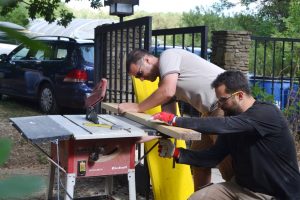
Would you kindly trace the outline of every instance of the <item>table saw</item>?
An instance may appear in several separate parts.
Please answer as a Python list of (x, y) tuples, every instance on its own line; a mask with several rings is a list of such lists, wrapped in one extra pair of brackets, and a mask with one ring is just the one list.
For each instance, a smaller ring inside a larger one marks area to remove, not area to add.
[[(86, 120), (85, 115), (46, 115), (42, 116), (37, 116), (10, 118), (10, 121), (29, 142), (47, 154), (38, 144), (51, 141), (51, 152), (48, 156), (52, 163), (50, 173), (48, 199), (52, 199), (52, 194), (55, 172), (55, 168), (64, 173), (66, 178), (65, 191), (65, 200), (73, 199), (74, 189), (76, 178), (96, 176), (104, 176), (120, 174), (128, 174), (129, 190), (129, 199), (132, 200), (136, 199), (135, 184), (135, 144), (138, 139), (143, 136), (147, 136), (146, 127), (135, 122), (118, 115), (98, 115), (99, 125)], [(60, 181), (60, 172), (57, 177), (58, 184)]]

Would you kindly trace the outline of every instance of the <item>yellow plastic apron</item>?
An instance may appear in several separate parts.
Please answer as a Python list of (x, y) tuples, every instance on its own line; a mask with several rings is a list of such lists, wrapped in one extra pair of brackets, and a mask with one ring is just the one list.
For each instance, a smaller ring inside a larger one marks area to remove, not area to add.
[[(147, 156), (148, 167), (152, 184), (154, 197), (155, 200), (186, 200), (193, 192), (194, 187), (190, 167), (189, 165), (180, 164), (176, 164), (174, 169), (173, 166), (173, 159), (164, 158), (158, 157), (158, 147), (156, 146)], [(146, 81), (142, 81), (133, 77), (133, 84), (137, 103), (141, 102), (153, 93), (158, 87), (158, 83), (159, 79), (154, 82)], [(156, 107), (151, 109), (145, 112), (149, 114), (154, 114), (161, 111), (161, 106)], [(158, 140), (152, 140), (152, 141), (145, 143), (145, 150), (148, 151)], [(177, 140), (177, 147), (186, 147), (185, 141), (181, 140)]]

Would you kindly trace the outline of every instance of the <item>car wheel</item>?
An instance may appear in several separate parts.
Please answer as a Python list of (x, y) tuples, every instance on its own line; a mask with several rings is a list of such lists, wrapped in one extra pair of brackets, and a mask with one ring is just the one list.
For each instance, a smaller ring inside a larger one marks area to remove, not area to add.
[(57, 114), (58, 112), (58, 108), (56, 100), (52, 87), (48, 84), (44, 84), (41, 88), (39, 94), (39, 105), (42, 112), (48, 114)]

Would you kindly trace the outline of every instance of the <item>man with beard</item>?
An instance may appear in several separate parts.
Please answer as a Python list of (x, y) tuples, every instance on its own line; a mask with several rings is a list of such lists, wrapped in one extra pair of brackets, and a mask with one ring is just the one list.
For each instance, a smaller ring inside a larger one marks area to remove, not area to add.
[(272, 104), (257, 101), (251, 96), (247, 78), (241, 72), (235, 71), (226, 71), (218, 76), (212, 84), (218, 99), (217, 103), (226, 113), (227, 117), (188, 118), (184, 117), (177, 117), (172, 114), (163, 112), (154, 115), (153, 118), (161, 120), (176, 126), (193, 129), (205, 134), (215, 133), (219, 135), (215, 145), (208, 150), (200, 151), (195, 151), (179, 148), (175, 148), (172, 142), (167, 139), (160, 139), (159, 154), (163, 157), (173, 157), (180, 163), (204, 167), (214, 167), (227, 155), (232, 155), (233, 167), (236, 176), (229, 182), (220, 183), (211, 185), (200, 190), (191, 195), (189, 200), (210, 199), (210, 200), (229, 199), (280, 199), (284, 200), (291, 199), (300, 199), (300, 178), (299, 167), (297, 161), (294, 140), (289, 130), (288, 125), (281, 112), (277, 107)]
[[(132, 112), (143, 112), (161, 104), (164, 112), (165, 111), (176, 113), (176, 104), (175, 100), (180, 100), (190, 104), (192, 106), (204, 116), (223, 116), (223, 113), (221, 109), (216, 109), (211, 112), (210, 108), (216, 100), (215, 92), (210, 86), (212, 82), (220, 73), (224, 72), (224, 70), (200, 57), (192, 53), (182, 49), (170, 49), (166, 50), (157, 58), (145, 50), (140, 49), (136, 49), (128, 54), (126, 61), (127, 73), (141, 80), (155, 81), (159, 77), (160, 79), (159, 86), (157, 90), (141, 103), (121, 103), (118, 107), (119, 113)], [(211, 181), (211, 168), (204, 168), (192, 167), (195, 191), (207, 184)], [(213, 145), (217, 137), (216, 135), (207, 135), (202, 137), (202, 140), (192, 142), (191, 149), (198, 150), (206, 149)], [(230, 157), (226, 157), (218, 166), (223, 178), (226, 180), (230, 180), (233, 174)]]

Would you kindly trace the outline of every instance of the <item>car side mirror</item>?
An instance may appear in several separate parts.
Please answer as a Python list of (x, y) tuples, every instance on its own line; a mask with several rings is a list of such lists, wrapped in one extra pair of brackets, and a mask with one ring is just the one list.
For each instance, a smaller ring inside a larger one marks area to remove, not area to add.
[(8, 55), (6, 54), (1, 54), (0, 57), (0, 61), (4, 62), (7, 61), (8, 57)]

